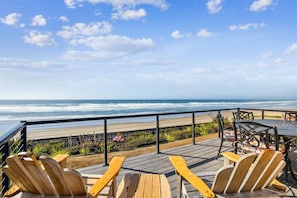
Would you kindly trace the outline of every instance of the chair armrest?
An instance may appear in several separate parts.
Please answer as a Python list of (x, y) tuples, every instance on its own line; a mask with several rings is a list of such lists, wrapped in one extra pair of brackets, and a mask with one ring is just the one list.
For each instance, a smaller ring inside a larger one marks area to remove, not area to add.
[(121, 156), (116, 156), (112, 158), (112, 159), (107, 170), (101, 178), (96, 181), (88, 193), (93, 197), (98, 197), (99, 193), (110, 183), (110, 181), (114, 180), (118, 174), (125, 160), (125, 157)]
[(70, 156), (67, 154), (59, 154), (55, 156), (54, 155), (53, 159), (60, 164), (61, 168), (65, 168), (66, 166), (67, 158)]
[(195, 188), (205, 197), (215, 197), (215, 196), (214, 192), (210, 189), (204, 181), (193, 173), (188, 167), (184, 159), (180, 156), (170, 156), (169, 159), (175, 169), (177, 174), (181, 176), (186, 180)]
[(223, 152), (222, 155), (224, 158), (224, 165), (231, 165), (229, 164), (233, 163), (237, 162), (240, 158), (240, 156), (232, 152)]

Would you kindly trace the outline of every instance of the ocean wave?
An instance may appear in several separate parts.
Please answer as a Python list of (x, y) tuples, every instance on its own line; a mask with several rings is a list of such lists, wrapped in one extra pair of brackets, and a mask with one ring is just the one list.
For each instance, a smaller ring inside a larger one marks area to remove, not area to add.
[(74, 112), (81, 111), (79, 112), (104, 111), (111, 111), (134, 110), (149, 110), (151, 109), (156, 110), (161, 109), (184, 108), (189, 109), (199, 107), (232, 107), (236, 108), (240, 106), (242, 107), (246, 106), (251, 107), (251, 106), (258, 107), (281, 106), (290, 106), (295, 105), (296, 107), (297, 101), (258, 101), (232, 102), (224, 101), (221, 102), (217, 101), (214, 102), (190, 102), (172, 103), (168, 102), (158, 103), (153, 102), (139, 103), (96, 103), (85, 103), (69, 104), (65, 103), (57, 104), (22, 104), (6, 105), (0, 104), (0, 113), (21, 113), (28, 112), (26, 113), (43, 112)]
[(195, 111), (228, 108), (237, 108), (288, 109), (297, 109), (297, 101), (283, 100), (279, 101), (267, 100), (202, 100), (107, 100), (103, 101), (99, 100), (88, 101), (80, 100), (75, 101), (71, 100), (59, 101), (44, 100), (38, 101), (25, 101), (20, 100), (18, 101), (0, 101), (0, 121), (11, 120), (38, 120), (61, 119), (104, 116), (117, 115), (146, 114), (144, 113), (161, 113), (174, 112)]

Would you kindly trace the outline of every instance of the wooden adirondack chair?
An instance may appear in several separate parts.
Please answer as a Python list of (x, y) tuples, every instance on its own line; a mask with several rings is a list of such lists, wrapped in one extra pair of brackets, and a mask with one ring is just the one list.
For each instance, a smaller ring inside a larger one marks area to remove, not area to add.
[(125, 157), (114, 157), (111, 161), (107, 170), (101, 177), (98, 175), (82, 175), (75, 170), (66, 168), (62, 169), (59, 163), (53, 159), (46, 156), (41, 156), (38, 161), (33, 154), (30, 156), (22, 154), (17, 156), (9, 156), (6, 160), (7, 165), (5, 165), (3, 169), (5, 173), (22, 191), (16, 197), (39, 197), (58, 197), (66, 196), (85, 197), (96, 197), (106, 188), (108, 187), (106, 196), (111, 197), (115, 195), (115, 187), (116, 178), (125, 159)]
[[(219, 169), (216, 173), (205, 173), (200, 177), (196, 176), (188, 167), (184, 159), (180, 156), (170, 156), (169, 159), (175, 169), (178, 179), (178, 197), (190, 197), (190, 196), (186, 189), (184, 179), (196, 190), (195, 198), (197, 195), (197, 189), (202, 197), (214, 197), (218, 196), (225, 197), (251, 197), (284, 195), (287, 190), (286, 186), (275, 179), (285, 166), (282, 153), (272, 150), (267, 149), (262, 151), (258, 156), (254, 153), (247, 154), (240, 157), (235, 154), (230, 154), (231, 152), (223, 154), (223, 156), (228, 156), (228, 159), (223, 168)], [(208, 179), (206, 180), (212, 184), (207, 185), (203, 179)], [(229, 162), (235, 162), (235, 165), (230, 165)]]

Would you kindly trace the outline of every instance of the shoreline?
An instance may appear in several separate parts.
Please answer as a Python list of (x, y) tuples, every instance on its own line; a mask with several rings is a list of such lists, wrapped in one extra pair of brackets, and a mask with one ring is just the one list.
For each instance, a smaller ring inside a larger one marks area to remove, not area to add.
[[(49, 128), (35, 129), (28, 130), (27, 136), (28, 140), (36, 140), (49, 139), (63, 137), (77, 136), (81, 135), (100, 134), (104, 133), (104, 124), (97, 124), (99, 125), (75, 126), (64, 127), (54, 128)], [(154, 129), (156, 128), (156, 121), (138, 122), (128, 121), (126, 122), (116, 123), (112, 123), (107, 125), (107, 129), (108, 133), (116, 133)], [(164, 128), (168, 127), (192, 125), (192, 116), (179, 116), (181, 117), (169, 118), (160, 118), (159, 123), (159, 128)], [(201, 123), (210, 122), (215, 119), (217, 112), (212, 112), (208, 113), (199, 114), (195, 115), (195, 124)], [(282, 117), (282, 112), (268, 112), (264, 115), (274, 117)], [(227, 119), (232, 119), (233, 116), (231, 111), (229, 112), (221, 112), (223, 116), (229, 118)], [(256, 117), (260, 117), (262, 111), (253, 111), (255, 116)]]

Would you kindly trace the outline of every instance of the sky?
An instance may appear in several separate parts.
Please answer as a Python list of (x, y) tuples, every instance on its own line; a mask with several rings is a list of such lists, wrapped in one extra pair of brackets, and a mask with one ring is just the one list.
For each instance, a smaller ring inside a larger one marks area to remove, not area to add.
[(297, 99), (297, 0), (63, 0), (0, 0), (0, 99)]

